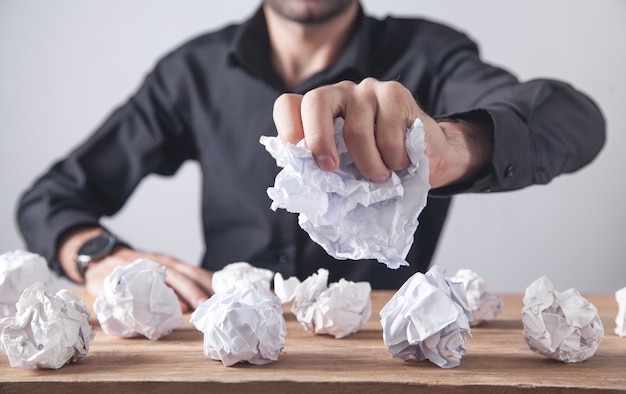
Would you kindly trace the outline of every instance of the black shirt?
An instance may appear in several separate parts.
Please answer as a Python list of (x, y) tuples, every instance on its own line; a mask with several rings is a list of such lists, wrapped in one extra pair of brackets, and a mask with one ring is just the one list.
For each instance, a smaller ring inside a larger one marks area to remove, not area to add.
[(44, 174), (21, 198), (17, 217), (29, 250), (42, 254), (57, 271), (61, 270), (56, 257), (58, 241), (64, 232), (78, 225), (99, 225), (99, 218), (117, 213), (143, 177), (152, 174), (173, 175), (185, 160), (198, 160), (202, 175), (202, 215), (206, 250), (201, 266), (214, 271), (231, 262), (242, 261), (303, 279), (322, 267), (330, 270), (330, 282), (343, 277), (353, 281), (368, 280), (374, 288), (397, 288), (414, 272), (427, 270), (445, 221), (452, 193), (502, 191), (548, 182), (558, 174), (574, 171), (593, 159), (604, 143), (604, 120), (595, 105), (585, 96), (561, 82), (542, 80), (520, 83), (506, 71), (482, 63), (476, 45), (464, 35), (442, 25), (416, 19), (374, 19), (361, 12), (346, 50), (336, 64), (304, 81), (293, 90), (301, 94), (316, 87), (344, 80), (360, 81), (367, 76), (382, 80), (397, 80), (407, 87), (430, 116), (479, 121), (493, 128), (494, 154), (490, 168), (476, 181), (432, 191), (421, 217), (414, 244), (407, 258), (410, 265), (393, 271), (374, 261), (335, 261), (297, 225), (297, 215), (281, 210), (272, 213), (266, 192), (280, 169), (258, 141), (261, 135), (275, 135), (271, 109), (276, 98), (286, 90), (269, 59), (269, 41), (263, 13), (260, 9), (249, 21), (195, 38), (162, 59), (144, 81), (143, 86), (84, 143)]

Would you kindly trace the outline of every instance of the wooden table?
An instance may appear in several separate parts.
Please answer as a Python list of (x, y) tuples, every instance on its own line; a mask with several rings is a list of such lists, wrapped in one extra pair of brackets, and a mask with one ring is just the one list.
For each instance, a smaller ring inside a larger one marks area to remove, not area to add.
[[(6, 357), (0, 358), (0, 393), (47, 393), (51, 392), (106, 393), (146, 392), (176, 394), (203, 392), (367, 392), (395, 392), (420, 389), (436, 392), (464, 391), (469, 392), (525, 392), (535, 389), (539, 392), (626, 392), (626, 339), (614, 335), (617, 305), (613, 295), (586, 295), (599, 310), (605, 327), (605, 338), (594, 357), (582, 363), (565, 364), (540, 356), (529, 350), (523, 339), (520, 312), (522, 305), (522, 295), (502, 295), (506, 307), (498, 319), (471, 330), (473, 337), (465, 344), (468, 351), (456, 369), (442, 369), (427, 361), (392, 359), (384, 346), (378, 312), (393, 293), (377, 291), (372, 294), (373, 315), (364, 328), (356, 334), (339, 340), (329, 336), (316, 336), (304, 331), (291, 313), (285, 313), (288, 334), (285, 348), (278, 361), (262, 366), (242, 364), (229, 368), (205, 356), (202, 350), (203, 335), (191, 325), (187, 314), (183, 326), (158, 341), (151, 341), (144, 338), (124, 339), (104, 335), (92, 313), (92, 322), (96, 335), (88, 355), (75, 364), (67, 365), (58, 370), (22, 370), (10, 367)], [(80, 293), (90, 305), (93, 298)]]

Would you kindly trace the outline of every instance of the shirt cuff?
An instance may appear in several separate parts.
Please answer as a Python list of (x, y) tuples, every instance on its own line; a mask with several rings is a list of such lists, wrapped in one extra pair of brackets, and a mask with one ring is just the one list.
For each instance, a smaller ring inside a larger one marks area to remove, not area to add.
[(430, 190), (430, 195), (434, 197), (448, 197), (456, 194), (467, 193), (484, 193), (514, 190), (519, 189), (533, 183), (531, 145), (527, 126), (523, 120), (512, 111), (504, 106), (495, 105), (493, 106), (445, 116), (436, 121), (460, 121), (474, 123), (478, 123), (492, 131), (493, 141), (493, 153), (490, 163), (483, 168), (473, 179)]

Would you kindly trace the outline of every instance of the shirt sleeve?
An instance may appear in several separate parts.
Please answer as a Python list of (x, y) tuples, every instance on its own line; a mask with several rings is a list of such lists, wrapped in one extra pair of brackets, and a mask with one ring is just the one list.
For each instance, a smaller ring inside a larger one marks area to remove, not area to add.
[(482, 62), (476, 45), (465, 36), (457, 33), (448, 33), (455, 35), (453, 39), (440, 39), (436, 59), (433, 63), (429, 102), (433, 104), (429, 111), (439, 117), (465, 120), (474, 118), (487, 119), (484, 123), (492, 127), (494, 148), (492, 159), (486, 171), (473, 181), (432, 190), (432, 195), (448, 195), (464, 192), (483, 192), (516, 190), (534, 184), (547, 184), (557, 175), (574, 172), (592, 161), (598, 154), (605, 142), (605, 122), (600, 110), (590, 98), (566, 83), (548, 79), (536, 79), (521, 83), (509, 72)]
[(185, 122), (177, 108), (185, 105), (181, 87), (184, 76), (181, 64), (174, 59), (165, 58), (146, 78), (139, 90), (123, 105), (116, 110), (90, 137), (63, 159), (57, 162), (22, 195), (18, 203), (17, 220), (28, 249), (45, 257), (54, 271), (63, 273), (57, 258), (57, 244), (64, 233), (70, 229), (79, 226), (98, 226), (101, 216), (110, 216), (118, 211), (141, 180), (148, 174), (153, 173), (165, 175), (173, 174), (185, 160), (195, 155), (191, 139), (186, 132)]

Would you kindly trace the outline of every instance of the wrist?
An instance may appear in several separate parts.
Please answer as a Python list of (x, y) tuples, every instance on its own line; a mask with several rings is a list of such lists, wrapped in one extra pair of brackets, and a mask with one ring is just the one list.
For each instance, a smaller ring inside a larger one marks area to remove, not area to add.
[(84, 283), (84, 278), (81, 277), (76, 266), (76, 258), (80, 247), (90, 239), (105, 232), (104, 228), (94, 227), (82, 227), (70, 230), (64, 234), (59, 243), (58, 256), (59, 261), (67, 277), (78, 283)]
[(481, 125), (461, 120), (447, 120), (437, 121), (445, 138), (445, 148), (434, 167), (434, 180), (433, 188), (471, 180), (475, 178), (487, 166), (491, 159), (493, 151), (493, 143), (490, 131)]
[(89, 266), (100, 261), (112, 254), (118, 247), (125, 246), (114, 235), (99, 227), (92, 228), (78, 228), (71, 231), (62, 238), (59, 249), (59, 259), (66, 275), (71, 279), (79, 283), (85, 283), (85, 274)]

